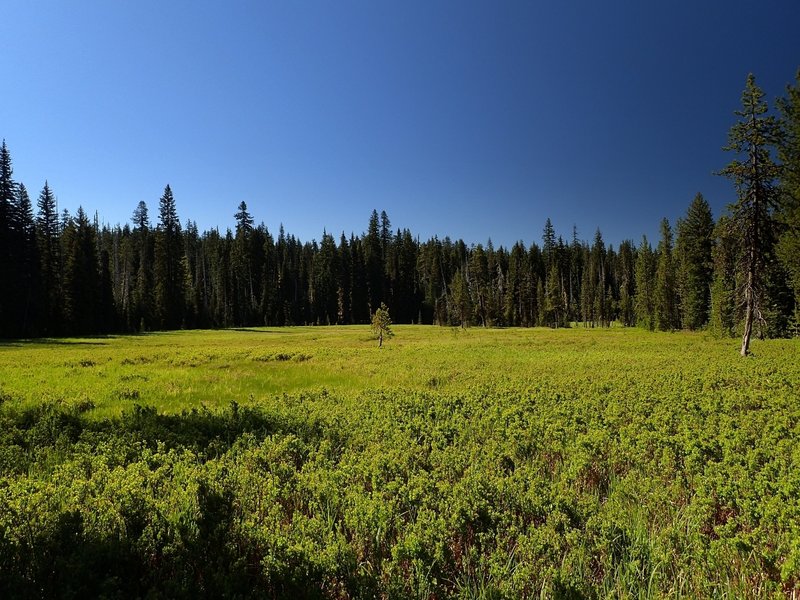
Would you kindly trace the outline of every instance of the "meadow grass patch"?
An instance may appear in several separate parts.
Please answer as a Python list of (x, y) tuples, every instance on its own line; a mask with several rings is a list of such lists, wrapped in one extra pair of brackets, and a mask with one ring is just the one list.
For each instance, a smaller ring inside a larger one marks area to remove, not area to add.
[(394, 326), (396, 336), (377, 349), (366, 326), (183, 332), (0, 345), (0, 592), (7, 597), (64, 594), (96, 596), (123, 590), (130, 595), (351, 598), (538, 597), (779, 597), (800, 589), (800, 471), (799, 340), (753, 341), (753, 357), (739, 358), (735, 343), (696, 333), (654, 333), (625, 329), (466, 329)]

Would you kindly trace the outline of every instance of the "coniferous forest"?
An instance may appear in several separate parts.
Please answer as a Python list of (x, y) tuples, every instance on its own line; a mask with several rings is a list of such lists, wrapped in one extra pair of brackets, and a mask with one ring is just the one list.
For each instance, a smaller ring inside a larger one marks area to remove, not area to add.
[(324, 231), (320, 241), (301, 241), (281, 227), (276, 233), (257, 223), (244, 201), (235, 206), (236, 230), (200, 232), (192, 219), (181, 222), (176, 199), (168, 184), (158, 201), (157, 213), (143, 201), (133, 208), (130, 223), (109, 227), (80, 207), (74, 215), (57, 207), (55, 191), (45, 182), (38, 195), (14, 179), (11, 152), (4, 140), (0, 162), (0, 337), (37, 337), (235, 326), (367, 323), (382, 302), (391, 308), (393, 322), (472, 326), (609, 326), (612, 322), (655, 330), (708, 329), (721, 336), (753, 331), (756, 336), (797, 335), (800, 300), (800, 73), (797, 82), (769, 107), (753, 77), (749, 77), (725, 149), (731, 162), (719, 172), (731, 180), (736, 200), (716, 222), (708, 203), (699, 192), (675, 224), (663, 219), (658, 240), (625, 240), (616, 247), (606, 244), (599, 228), (588, 242), (574, 230), (565, 238), (546, 219), (540, 242), (506, 248), (435, 237), (423, 242), (408, 229), (394, 229), (387, 213), (372, 211), (364, 234), (337, 237)]

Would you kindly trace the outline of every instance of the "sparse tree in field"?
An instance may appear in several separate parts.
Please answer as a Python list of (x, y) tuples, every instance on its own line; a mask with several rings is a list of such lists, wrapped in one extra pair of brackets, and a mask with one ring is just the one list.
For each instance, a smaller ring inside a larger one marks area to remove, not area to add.
[(740, 353), (744, 356), (748, 355), (754, 320), (764, 325), (763, 310), (764, 306), (765, 276), (774, 246), (777, 227), (774, 212), (778, 205), (778, 190), (775, 182), (781, 176), (781, 167), (774, 162), (771, 150), (781, 143), (782, 135), (780, 124), (774, 116), (767, 115), (768, 107), (763, 98), (764, 94), (756, 84), (754, 76), (749, 74), (742, 97), (742, 109), (734, 112), (741, 119), (729, 130), (729, 144), (723, 149), (734, 152), (738, 156), (744, 156), (744, 161), (736, 158), (719, 173), (733, 180), (738, 196), (737, 202), (730, 207), (732, 232), (740, 240), (741, 250), (737, 271), (740, 276), (739, 297), (744, 309), (744, 318), (742, 342)]
[(379, 347), (382, 347), (384, 337), (390, 338), (394, 335), (391, 329), (391, 324), (392, 324), (388, 309), (384, 303), (381, 303), (381, 307), (377, 309), (373, 315), (371, 327), (379, 342)]

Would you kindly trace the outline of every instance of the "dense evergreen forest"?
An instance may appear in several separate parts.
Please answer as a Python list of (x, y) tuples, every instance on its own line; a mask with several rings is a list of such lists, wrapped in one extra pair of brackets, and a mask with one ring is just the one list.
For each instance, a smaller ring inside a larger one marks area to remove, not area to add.
[(662, 220), (659, 240), (624, 241), (616, 248), (606, 244), (599, 229), (587, 243), (573, 230), (566, 241), (546, 219), (540, 244), (515, 243), (510, 249), (436, 237), (422, 242), (408, 229), (393, 229), (388, 214), (372, 211), (365, 234), (335, 237), (324, 231), (320, 241), (303, 242), (281, 228), (276, 234), (254, 220), (243, 201), (237, 206), (235, 231), (200, 231), (193, 221), (180, 222), (173, 192), (167, 185), (159, 201), (155, 223), (145, 202), (134, 207), (130, 224), (103, 227), (80, 207), (75, 215), (58, 211), (54, 192), (45, 181), (34, 207), (26, 187), (13, 179), (11, 152), (3, 141), (0, 166), (0, 337), (32, 337), (232, 326), (369, 323), (371, 313), (384, 301), (390, 308), (393, 322), (493, 326), (609, 326), (612, 322), (661, 330), (708, 328), (721, 335), (732, 335), (752, 327), (757, 335), (778, 336), (797, 334), (800, 299), (800, 76), (770, 112), (751, 76), (726, 147), (736, 158), (719, 174), (732, 178), (739, 200), (716, 223), (707, 202), (698, 194), (675, 224)]

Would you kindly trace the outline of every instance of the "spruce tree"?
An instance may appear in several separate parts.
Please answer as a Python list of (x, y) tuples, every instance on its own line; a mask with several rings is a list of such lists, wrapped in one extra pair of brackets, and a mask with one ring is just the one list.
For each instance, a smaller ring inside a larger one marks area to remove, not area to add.
[(377, 211), (373, 209), (369, 221), (368, 230), (363, 243), (364, 256), (368, 293), (368, 299), (369, 313), (372, 314), (379, 307), (383, 297), (383, 282), (384, 276), (383, 249), (379, 227), (379, 219)]
[(676, 279), (672, 253), (672, 234), (668, 219), (663, 218), (660, 226), (661, 238), (657, 250), (654, 295), (654, 311), (656, 328), (663, 331), (672, 331), (678, 327), (676, 295)]
[[(553, 262), (548, 271), (546, 282), (543, 290), (544, 320), (540, 325), (545, 325), (556, 328), (566, 325), (565, 308), (560, 286), (560, 275), (557, 264)], [(541, 279), (539, 284), (541, 287)]]
[(549, 270), (551, 262), (555, 260), (555, 254), (556, 240), (555, 231), (549, 216), (546, 220), (542, 237), (542, 254), (545, 267)]
[(4, 291), (0, 296), (0, 337), (9, 337), (17, 332), (17, 311), (18, 287), (16, 263), (16, 257), (14, 252), (15, 244), (16, 223), (14, 222), (16, 195), (16, 185), (13, 179), (13, 173), (11, 156), (4, 139), (0, 151), (0, 281), (3, 285)]
[(655, 256), (645, 235), (638, 248), (635, 265), (635, 288), (634, 309), (637, 326), (651, 330), (655, 330), (656, 321), (654, 312), (655, 284)]
[(135, 256), (135, 278), (132, 298), (133, 306), (131, 310), (133, 327), (141, 331), (145, 331), (155, 326), (157, 322), (154, 306), (154, 241), (151, 229), (147, 205), (144, 201), (140, 201), (133, 213), (132, 220), (134, 227), (132, 234), (132, 240)]
[(234, 280), (234, 306), (235, 324), (241, 326), (253, 324), (258, 307), (256, 295), (255, 276), (253, 269), (253, 261), (256, 250), (252, 245), (254, 219), (248, 212), (246, 203), (242, 201), (239, 205), (237, 211), (234, 216), (236, 220), (236, 230), (231, 259), (231, 269)]
[(160, 200), (159, 209), (159, 224), (156, 232), (155, 251), (155, 307), (159, 326), (163, 329), (175, 329), (182, 326), (184, 314), (184, 285), (185, 279), (182, 260), (183, 248), (181, 237), (181, 228), (173, 195), (169, 185), (167, 185)]
[(101, 291), (98, 265), (96, 231), (83, 209), (79, 207), (74, 220), (70, 219), (64, 229), (63, 239), (64, 249), (64, 288), (63, 292), (65, 328), (71, 334), (83, 335), (97, 333), (100, 325), (99, 318), (101, 314), (100, 297)]
[(712, 258), (713, 268), (710, 295), (709, 330), (718, 337), (730, 337), (735, 334), (736, 326), (736, 285), (738, 257), (741, 252), (739, 242), (732, 234), (733, 229), (730, 224), (730, 217), (723, 215), (714, 229), (714, 238), (715, 242), (712, 251)]
[(779, 143), (778, 152), (784, 168), (780, 180), (780, 208), (778, 215), (783, 228), (777, 244), (777, 255), (789, 275), (789, 281), (794, 293), (794, 335), (800, 335), (800, 70), (798, 70), (795, 85), (787, 87), (787, 97), (779, 100), (785, 138)]
[(735, 158), (719, 173), (733, 180), (739, 200), (730, 207), (732, 232), (740, 241), (742, 250), (737, 268), (741, 284), (738, 292), (744, 309), (743, 335), (740, 353), (743, 357), (748, 354), (754, 321), (763, 326), (765, 322), (763, 312), (767, 301), (765, 295), (765, 273), (772, 258), (776, 232), (775, 210), (778, 206), (777, 180), (781, 175), (781, 168), (773, 161), (772, 150), (782, 142), (781, 126), (774, 116), (767, 115), (768, 107), (752, 73), (747, 79), (742, 98), (742, 109), (734, 112), (741, 119), (732, 126), (729, 132), (729, 144), (723, 149), (733, 152), (744, 159)]
[(468, 280), (465, 274), (466, 269), (457, 269), (450, 284), (450, 300), (449, 304), (451, 311), (451, 323), (459, 325), (464, 328), (470, 325), (470, 318), (473, 308), (473, 304)]
[(702, 328), (708, 323), (710, 304), (710, 291), (712, 280), (712, 258), (714, 222), (710, 207), (699, 192), (689, 207), (685, 219), (679, 221), (677, 228), (676, 250), (678, 291), (680, 298), (681, 319), (684, 327), (693, 330)]
[(38, 209), (36, 223), (36, 232), (40, 264), (42, 320), (42, 331), (50, 335), (56, 334), (60, 331), (61, 311), (61, 260), (59, 244), (59, 226), (56, 200), (46, 180), (37, 202)]
[(627, 327), (633, 326), (636, 322), (634, 306), (635, 290), (635, 264), (633, 242), (626, 240), (620, 244), (618, 257), (619, 318), (623, 325)]
[(16, 239), (18, 246), (16, 250), (18, 264), (17, 265), (19, 292), (20, 297), (19, 332), (25, 336), (37, 335), (41, 329), (40, 290), (40, 275), (38, 251), (36, 240), (36, 230), (31, 201), (24, 185), (20, 183), (17, 187), (16, 217), (17, 229)]

